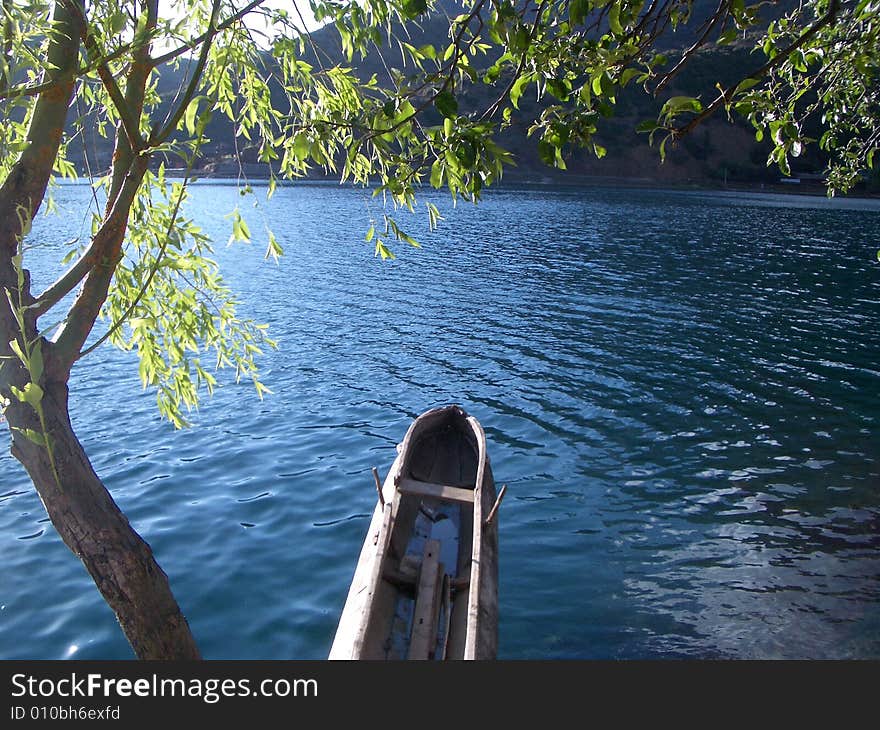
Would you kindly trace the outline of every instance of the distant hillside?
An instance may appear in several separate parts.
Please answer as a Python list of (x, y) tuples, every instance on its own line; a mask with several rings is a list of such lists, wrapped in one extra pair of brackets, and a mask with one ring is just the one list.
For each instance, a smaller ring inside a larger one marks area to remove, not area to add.
[[(656, 117), (663, 100), (656, 100), (637, 87), (628, 88), (620, 95), (614, 116), (602, 121), (596, 140), (608, 150), (603, 160), (583, 151), (573, 151), (567, 159), (568, 172), (561, 172), (539, 161), (536, 140), (526, 138), (531, 121), (541, 113), (541, 102), (524, 95), (510, 128), (501, 135), (500, 145), (516, 153), (516, 166), (505, 173), (506, 181), (604, 180), (643, 183), (714, 185), (772, 185), (781, 183), (778, 169), (765, 165), (770, 143), (757, 143), (752, 128), (741, 120), (732, 124), (722, 115), (707, 122), (669, 151), (662, 165), (657, 150), (649, 146), (647, 136), (634, 131), (639, 122)], [(747, 43), (703, 51), (676, 79), (668, 93), (698, 96), (707, 102), (716, 96), (715, 84), (732, 84), (763, 62)], [(230, 123), (218, 115), (209, 127), (201, 173), (236, 177), (242, 169), (249, 178), (266, 175), (265, 169), (256, 164), (255, 151), (239, 138), (237, 148)], [(411, 31), (410, 42), (417, 46), (430, 43), (443, 48), (448, 42), (448, 14), (458, 13), (454, 1), (445, 0), (437, 13), (422, 20), (419, 27)], [(388, 66), (401, 66), (399, 50), (385, 47), (353, 62), (363, 79), (374, 74), (386, 79)], [(818, 186), (825, 163), (814, 146), (802, 157), (792, 161), (792, 177), (800, 179), (803, 187)], [(311, 34), (323, 66), (345, 62), (336, 29), (327, 26)], [(460, 110), (485, 108), (498, 90), (474, 83), (459, 93)], [(113, 150), (90, 127), (85, 141), (94, 169), (106, 169)], [(170, 98), (181, 82), (180, 74), (167, 68), (159, 86), (162, 97)], [(690, 38), (681, 32), (668, 38), (669, 54), (674, 56), (676, 47), (685, 48)], [(716, 6), (715, 0), (696, 0), (694, 15), (711, 12)], [(71, 146), (71, 156), (79, 169), (84, 169), (82, 141)], [(315, 65), (319, 62), (311, 49), (303, 59)], [(173, 167), (181, 164), (170, 159), (167, 164)]]

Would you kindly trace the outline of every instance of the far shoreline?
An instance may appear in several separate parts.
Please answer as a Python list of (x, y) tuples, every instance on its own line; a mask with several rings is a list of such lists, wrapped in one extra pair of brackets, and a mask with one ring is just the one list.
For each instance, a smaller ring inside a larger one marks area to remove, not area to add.
[[(566, 175), (542, 175), (539, 179), (508, 173), (502, 180), (482, 190), (485, 195), (495, 190), (538, 189), (636, 189), (675, 192), (746, 194), (818, 199), (830, 202), (851, 200), (880, 201), (880, 193), (863, 190), (829, 196), (824, 185), (813, 180), (803, 181), (791, 178), (777, 182), (734, 182), (722, 183), (708, 180), (690, 181), (674, 181), (643, 177), (623, 177), (574, 174)], [(239, 175), (219, 174), (209, 170), (195, 170), (191, 172), (192, 184), (236, 185), (258, 187), (267, 187), (270, 179), (261, 169), (259, 175), (250, 169)], [(335, 177), (315, 175), (292, 179), (275, 179), (279, 188), (300, 185), (328, 185), (357, 188), (365, 187), (349, 182), (341, 182)], [(79, 176), (75, 179), (56, 180), (58, 184), (80, 185), (89, 183), (88, 176)], [(185, 169), (165, 169), (166, 178), (180, 179), (186, 176)], [(425, 193), (442, 193), (425, 184)]]

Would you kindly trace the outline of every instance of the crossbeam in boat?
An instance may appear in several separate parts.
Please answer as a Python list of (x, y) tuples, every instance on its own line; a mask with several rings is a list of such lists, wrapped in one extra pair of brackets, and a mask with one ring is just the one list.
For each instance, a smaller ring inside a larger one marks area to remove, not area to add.
[(474, 504), (474, 490), (419, 481), (406, 478), (402, 478), (398, 486), (401, 493), (449, 501)]

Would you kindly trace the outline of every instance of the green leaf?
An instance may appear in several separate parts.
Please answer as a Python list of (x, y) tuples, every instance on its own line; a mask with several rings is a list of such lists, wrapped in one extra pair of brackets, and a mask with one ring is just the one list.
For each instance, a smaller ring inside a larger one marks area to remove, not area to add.
[[(18, 253), (11, 256), (11, 261), (16, 272), (17, 278), (17, 282), (20, 289), (23, 285), (24, 281), (23, 256), (22, 253)], [(7, 290), (7, 297), (11, 296), (9, 290)], [(25, 235), (24, 226), (21, 234)], [(21, 216), (19, 216), (20, 220)], [(9, 299), (10, 303), (11, 299)]]
[(438, 221), (442, 219), (439, 212), (438, 208), (430, 202), (426, 204), (428, 210), (429, 218), (429, 229), (433, 231), (436, 229)]
[(413, 19), (427, 11), (427, 0), (402, 0), (401, 6), (404, 16), (408, 19)]
[(547, 90), (558, 99), (563, 102), (567, 101), (571, 90), (571, 84), (565, 79), (547, 79)]
[(269, 229), (268, 234), (268, 245), (265, 257), (267, 260), (270, 256), (277, 262), (283, 254), (283, 249), (277, 240), (273, 232)]
[(29, 362), (27, 357), (22, 350), (17, 340), (10, 340), (9, 345), (10, 349), (16, 354), (23, 365), (28, 366)]
[(623, 32), (623, 27), (620, 21), (620, 2), (615, 2), (610, 8), (608, 17), (610, 30), (616, 35), (621, 35)]
[(10, 391), (20, 402), (29, 404), (36, 410), (38, 410), (43, 397), (44, 393), (41, 387), (35, 383), (30, 382), (20, 389), (15, 386), (10, 386)]
[(32, 381), (36, 383), (41, 379), (44, 369), (44, 364), (41, 345), (41, 340), (38, 338), (31, 349), (30, 356), (27, 368)]
[(396, 257), (393, 253), (380, 238), (377, 238), (377, 242), (375, 248), (375, 255), (381, 256), (382, 260), (394, 259)]
[(430, 178), (430, 183), (433, 188), (438, 189), (441, 187), (443, 178), (443, 168), (439, 159), (432, 164)]
[(667, 100), (664, 104), (661, 110), (661, 116), (671, 117), (682, 112), (691, 112), (698, 113), (702, 111), (703, 107), (700, 101), (694, 97), (682, 96), (675, 96)]
[(443, 91), (434, 99), (434, 104), (438, 111), (446, 118), (452, 118), (457, 115), (458, 103), (455, 97), (448, 91)]
[(41, 433), (33, 429), (27, 428), (23, 429), (20, 428), (16, 429), (26, 437), (29, 441), (45, 448), (47, 445), (46, 437)]
[(633, 68), (628, 68), (623, 71), (620, 77), (620, 81), (619, 82), (621, 86), (625, 86), (634, 78), (638, 76), (642, 73), (639, 69)]
[(476, 160), (476, 151), (472, 142), (466, 139), (458, 144), (455, 149), (455, 154), (463, 166), (467, 171), (473, 167)]
[(394, 118), (394, 123), (396, 124), (412, 117), (415, 115), (415, 110), (411, 103), (408, 100), (401, 103)]
[(789, 61), (794, 68), (801, 73), (805, 73), (808, 71), (808, 67), (805, 55), (803, 49), (798, 49), (789, 56)]
[(528, 30), (524, 27), (518, 27), (509, 40), (509, 47), (512, 52), (516, 54), (522, 53), (524, 51), (528, 48), (530, 40), (530, 35)]
[(298, 161), (303, 161), (307, 159), (309, 155), (311, 147), (311, 142), (306, 133), (300, 132), (294, 137), (293, 144), (293, 154)]
[(529, 82), (530, 79), (528, 75), (521, 75), (513, 84), (510, 91), (510, 98), (511, 102), (515, 108), (519, 108), (518, 103), (525, 87)]
[(666, 65), (668, 61), (668, 56), (662, 53), (658, 53), (653, 56), (649, 63), (652, 68), (660, 66)]
[(124, 12), (120, 11), (112, 15), (109, 20), (110, 31), (111, 35), (117, 35), (126, 27), (126, 16)]
[(76, 258), (79, 253), (78, 249), (72, 249), (62, 258), (61, 263), (63, 266), (69, 263), (75, 258)]
[(232, 231), (228, 243), (231, 244), (234, 242), (239, 241), (246, 243), (250, 242), (251, 236), (249, 228), (242, 217), (238, 208), (236, 208), (231, 215), (232, 221)]
[(590, 9), (590, 0), (571, 0), (568, 9), (570, 23), (575, 26), (582, 24), (586, 17)]
[(785, 141), (785, 137), (784, 126), (777, 122), (770, 124), (773, 142), (778, 145), (782, 145)]
[(760, 83), (760, 79), (752, 78), (746, 78), (738, 84), (734, 92), (734, 96), (752, 88)]
[(186, 108), (184, 115), (184, 122), (186, 130), (190, 136), (195, 135), (195, 119), (198, 108), (198, 104), (196, 100), (192, 100)]
[(32, 406), (36, 410), (38, 409), (42, 400), (44, 395), (44, 391), (37, 383), (29, 382), (23, 387), (23, 396), (22, 400)]

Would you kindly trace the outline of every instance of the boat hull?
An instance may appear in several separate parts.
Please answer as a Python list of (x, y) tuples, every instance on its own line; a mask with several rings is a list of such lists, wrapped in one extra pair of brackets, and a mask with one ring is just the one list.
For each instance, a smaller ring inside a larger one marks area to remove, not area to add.
[(329, 659), (494, 659), (497, 653), (498, 589), (498, 517), (485, 523), (497, 497), (482, 426), (456, 405), (427, 411), (413, 422), (385, 479), (367, 531), (330, 653)]

